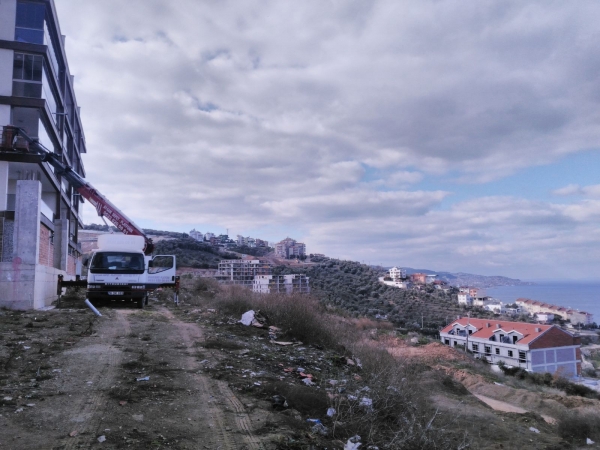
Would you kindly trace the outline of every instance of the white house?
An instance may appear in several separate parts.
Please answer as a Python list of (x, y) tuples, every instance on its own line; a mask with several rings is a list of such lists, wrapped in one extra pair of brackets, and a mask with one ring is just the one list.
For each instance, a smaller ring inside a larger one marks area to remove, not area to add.
[(440, 338), (442, 343), (456, 348), (467, 349), (480, 358), (492, 363), (497, 363), (501, 361), (510, 366), (520, 367), (533, 372), (540, 372), (559, 373), (564, 376), (571, 377), (581, 375), (581, 354), (580, 350), (581, 338), (553, 325), (545, 325), (516, 322), (468, 318), (464, 317), (456, 320), (440, 331)]
[(458, 295), (458, 303), (463, 305), (467, 305), (469, 306), (473, 304), (473, 301), (469, 293), (465, 292), (459, 292)]

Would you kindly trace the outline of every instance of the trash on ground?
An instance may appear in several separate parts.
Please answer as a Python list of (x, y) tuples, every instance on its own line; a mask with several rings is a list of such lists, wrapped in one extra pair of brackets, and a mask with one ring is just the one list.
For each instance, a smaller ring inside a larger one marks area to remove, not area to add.
[(586, 438), (586, 444), (588, 445), (592, 445), (596, 442), (590, 439), (591, 438)]
[(539, 435), (540, 432), (537, 428), (531, 427), (530, 426), (529, 430), (535, 433), (538, 433)]
[(344, 447), (344, 450), (358, 450), (361, 445), (360, 440), (361, 440), (360, 436), (356, 435), (350, 438), (349, 438)]
[(311, 429), (312, 432), (318, 434), (325, 436), (327, 435), (329, 431), (328, 430), (322, 423), (316, 423)]
[(136, 378), (136, 381), (140, 382), (141, 381), (149, 381), (150, 377), (149, 376), (145, 376), (147, 377)]
[(70, 437), (74, 437), (79, 433), (75, 430), (70, 433), (69, 434)]
[(15, 412), (15, 413), (19, 413), (23, 411), (25, 409), (21, 407), (22, 408), (18, 408)]
[(272, 397), (273, 405), (274, 408), (288, 408), (288, 404), (286, 398), (280, 395), (276, 395)]
[(302, 379), (302, 381), (306, 386), (310, 386), (314, 385), (314, 384), (310, 378), (306, 378)]
[(98, 443), (99, 442), (102, 443), (106, 441), (106, 437), (103, 435), (102, 435), (97, 438)]
[(321, 420), (319, 419), (315, 419), (309, 418), (305, 420), (307, 421), (307, 422), (315, 424), (320, 424), (321, 422)]
[(13, 400), (13, 398), (9, 396), (6, 396), (2, 398), (4, 399), (2, 400), (9, 401)]
[(128, 402), (123, 400), (124, 401), (119, 401), (119, 404), (122, 406), (126, 405)]
[(263, 328), (266, 321), (264, 317), (260, 315), (259, 311), (249, 310), (243, 314), (241, 319), (239, 322), (246, 326), (253, 326), (259, 328)]
[(26, 350), (30, 349), (32, 347), (28, 346), (23, 346), (23, 349)]
[(362, 397), (360, 401), (359, 405), (362, 406), (369, 408), (372, 408), (373, 400), (369, 398), (365, 397)]
[(294, 344), (293, 342), (283, 341), (272, 341), (274, 344), (282, 346), (289, 346)]
[(336, 411), (335, 409), (330, 407), (331, 408), (328, 408), (326, 413), (328, 417), (333, 417), (335, 415)]

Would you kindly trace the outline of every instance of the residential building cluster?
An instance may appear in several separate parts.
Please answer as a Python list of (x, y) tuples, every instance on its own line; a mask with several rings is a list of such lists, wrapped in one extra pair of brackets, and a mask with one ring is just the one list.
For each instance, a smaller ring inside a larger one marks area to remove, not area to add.
[(469, 350), (477, 357), (492, 363), (502, 362), (509, 366), (518, 367), (537, 373), (558, 373), (566, 377), (572, 377), (581, 375), (581, 338), (570, 333), (554, 325), (545, 325), (516, 322), (469, 318), (465, 317), (457, 319), (441, 330), (440, 335), (441, 342), (452, 347), (458, 347)]
[(278, 257), (287, 259), (294, 258), (304, 258), (306, 255), (306, 245), (295, 240), (288, 237), (275, 245), (275, 255)]
[(537, 317), (537, 320), (541, 322), (550, 322), (558, 316), (564, 320), (568, 320), (574, 325), (588, 325), (593, 323), (593, 314), (560, 306), (524, 298), (518, 298), (515, 303), (528, 313), (533, 316)]
[(251, 248), (266, 248), (270, 247), (268, 241), (257, 238), (249, 237), (244, 237), (238, 234), (235, 240), (230, 238), (228, 234), (215, 235), (214, 233), (210, 232), (203, 233), (194, 229), (193, 229), (187, 234), (192, 238), (198, 241), (209, 243), (210, 245), (228, 248), (239, 246), (238, 247), (245, 246)]
[(448, 289), (445, 282), (441, 280), (437, 280), (437, 275), (433, 274), (415, 273), (408, 276), (405, 268), (392, 267), (394, 268), (389, 269), (387, 275), (383, 277), (379, 277), (379, 281), (387, 285), (402, 289), (406, 289), (411, 288), (420, 289), (424, 286), (428, 285), (432, 285), (437, 289)]
[(217, 273), (215, 277), (220, 284), (229, 285), (239, 285), (251, 289), (255, 292), (260, 293), (310, 293), (309, 277), (302, 274), (273, 275), (273, 265), (269, 262), (262, 259), (249, 256), (243, 259), (227, 260), (222, 260), (219, 264)]

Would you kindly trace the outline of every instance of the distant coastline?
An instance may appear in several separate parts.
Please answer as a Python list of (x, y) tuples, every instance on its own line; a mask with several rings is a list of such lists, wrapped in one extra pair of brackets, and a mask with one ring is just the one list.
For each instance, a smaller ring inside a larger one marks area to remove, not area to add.
[(505, 303), (512, 303), (518, 298), (527, 298), (551, 304), (559, 305), (568, 308), (588, 312), (594, 315), (594, 319), (596, 322), (600, 321), (600, 282), (538, 282), (525, 285), (516, 285), (512, 286), (508, 285), (492, 287), (486, 290), (486, 294)]
[(407, 274), (417, 273), (436, 274), (438, 279), (446, 282), (452, 286), (465, 286), (483, 288), (488, 288), (504, 286), (529, 286), (536, 284), (533, 282), (520, 280), (502, 276), (488, 276), (459, 272), (460, 273), (438, 272), (426, 269), (418, 269), (406, 268)]

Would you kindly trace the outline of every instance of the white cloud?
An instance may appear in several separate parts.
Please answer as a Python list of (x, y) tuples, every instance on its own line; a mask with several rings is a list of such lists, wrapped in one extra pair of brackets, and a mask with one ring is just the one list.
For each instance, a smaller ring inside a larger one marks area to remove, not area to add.
[[(480, 183), (495, 180), (529, 166), (552, 163), (564, 156), (597, 146), (597, 124), (600, 120), (600, 57), (597, 51), (599, 5), (595, 2), (432, 1), (413, 3), (393, 0), (336, 2), (224, 1), (216, 2), (144, 0), (88, 2), (56, 0), (84, 123), (89, 152), (84, 158), (89, 180), (132, 218), (169, 227), (186, 222), (246, 228), (292, 227), (316, 245), (338, 251), (336, 230), (347, 243), (357, 236), (369, 243), (364, 252), (377, 252), (392, 261), (396, 251), (421, 259), (444, 255), (448, 264), (470, 264), (476, 255), (497, 254), (480, 262), (502, 268), (519, 261), (548, 263), (548, 255), (564, 249), (562, 240), (549, 237), (555, 232), (567, 241), (574, 239), (562, 231), (575, 222), (577, 231), (594, 240), (595, 229), (580, 222), (595, 217), (595, 204), (559, 205), (530, 203), (525, 199), (491, 197), (465, 202), (448, 210), (440, 209), (450, 192), (434, 188), (409, 192), (408, 187), (444, 174), (460, 181)], [(520, 229), (536, 240), (539, 228), (547, 253), (524, 241)], [(596, 198), (600, 189), (590, 185), (579, 193)], [(576, 194), (578, 186), (556, 190), (557, 195)], [(367, 182), (370, 169), (381, 179)]]
[(583, 186), (583, 187), (576, 184), (571, 184), (555, 190), (552, 193), (559, 196), (567, 196), (578, 195), (595, 198), (600, 198), (600, 184), (596, 185)]

